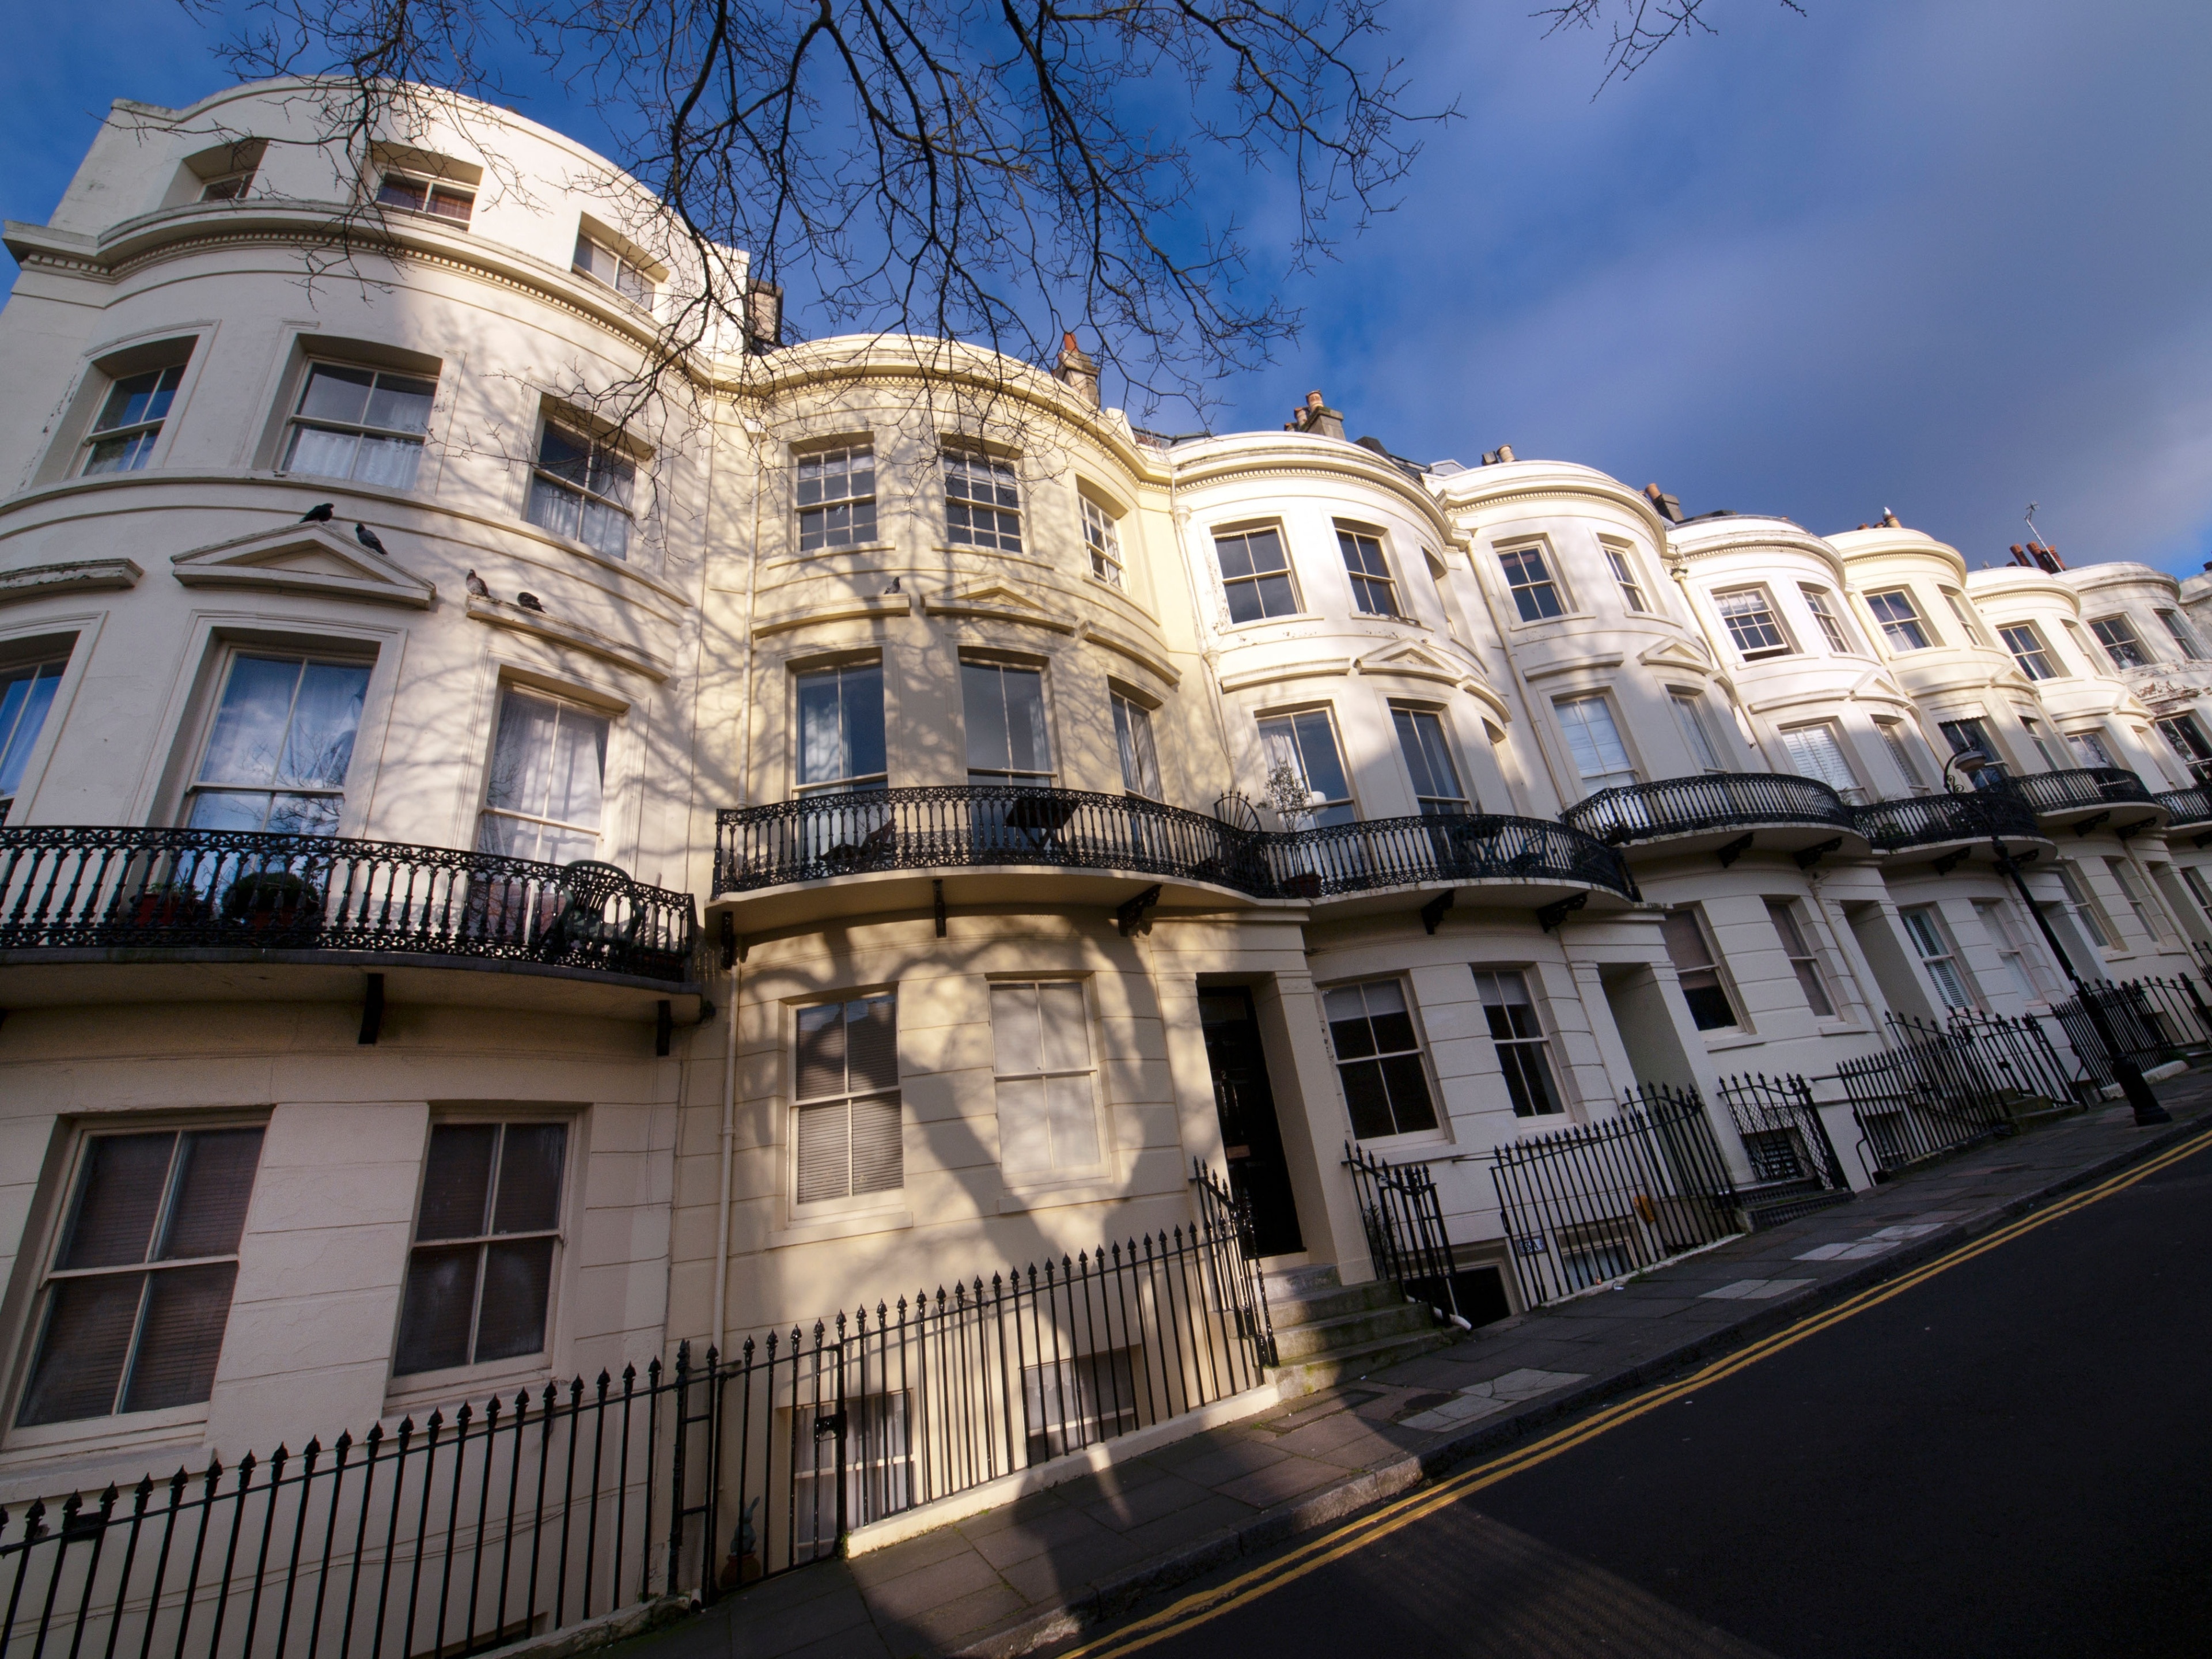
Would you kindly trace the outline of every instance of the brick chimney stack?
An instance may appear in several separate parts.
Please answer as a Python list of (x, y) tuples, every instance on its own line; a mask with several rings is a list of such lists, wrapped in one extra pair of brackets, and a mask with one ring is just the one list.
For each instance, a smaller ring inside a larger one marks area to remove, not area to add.
[(1064, 332), (1062, 347), (1053, 372), (1054, 377), (1094, 409), (1100, 406), (1099, 375), (1096, 361), (1080, 349), (1073, 332)]

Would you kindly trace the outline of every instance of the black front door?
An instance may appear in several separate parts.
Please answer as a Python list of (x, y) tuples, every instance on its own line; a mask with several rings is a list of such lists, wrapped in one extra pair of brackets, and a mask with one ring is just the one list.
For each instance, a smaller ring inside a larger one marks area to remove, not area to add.
[(1261, 1255), (1297, 1253), (1304, 1249), (1263, 1053), (1249, 991), (1240, 988), (1200, 991), (1200, 1009), (1232, 1191), (1249, 1206)]

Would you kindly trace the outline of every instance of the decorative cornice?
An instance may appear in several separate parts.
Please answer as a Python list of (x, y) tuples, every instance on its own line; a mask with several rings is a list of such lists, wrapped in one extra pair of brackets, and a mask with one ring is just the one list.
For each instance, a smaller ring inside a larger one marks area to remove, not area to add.
[(467, 601), (467, 615), (483, 623), (582, 650), (657, 681), (665, 681), (672, 671), (670, 665), (643, 649), (582, 626), (558, 619), (507, 601), (471, 595)]
[(1221, 678), (1222, 690), (1231, 693), (1268, 684), (1309, 678), (1343, 678), (1352, 672), (1352, 659), (1347, 656), (1271, 665)]
[(1171, 689), (1178, 686), (1182, 677), (1179, 672), (1148, 649), (1117, 633), (1085, 623), (1079, 625), (1077, 631), (1079, 638), (1120, 655), (1145, 670)]
[(1522, 670), (1522, 678), (1530, 682), (1583, 671), (1598, 671), (1620, 667), (1625, 660), (1625, 653), (1616, 652)]
[(799, 610), (776, 613), (757, 620), (751, 629), (755, 635), (763, 637), (812, 624), (861, 619), (890, 619), (918, 614), (918, 596), (903, 594), (878, 596), (846, 596)]
[(52, 596), (87, 592), (129, 590), (143, 578), (143, 569), (127, 556), (70, 562), (26, 567), (0, 573), (0, 605), (18, 603)]

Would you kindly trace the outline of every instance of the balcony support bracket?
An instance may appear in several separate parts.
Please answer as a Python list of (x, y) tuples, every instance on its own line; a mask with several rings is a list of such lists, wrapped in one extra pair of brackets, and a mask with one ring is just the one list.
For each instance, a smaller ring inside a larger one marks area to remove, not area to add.
[(1422, 906), (1419, 915), (1426, 933), (1430, 935), (1434, 936), (1443, 914), (1453, 907), (1455, 898), (1455, 890), (1447, 890)]
[(947, 915), (942, 878), (933, 878), (933, 883), (935, 936), (939, 939), (945, 938)]
[(2209, 844), (2212, 844), (2212, 831), (2197, 836), (2194, 839), (2194, 846), (2201, 850)]
[(656, 1003), (655, 1031), (655, 1053), (657, 1057), (666, 1057), (671, 1054), (673, 1025), (672, 1000), (661, 1000)]
[(1583, 908), (1589, 899), (1588, 892), (1578, 892), (1540, 908), (1534, 913), (1543, 932), (1549, 933), (1561, 925), (1567, 916)]
[(1946, 876), (1970, 856), (1972, 848), (1960, 848), (1943, 854), (1934, 860), (1932, 868), (1938, 877)]
[(385, 1006), (385, 975), (381, 973), (370, 973), (366, 975), (365, 997), (357, 1043), (365, 1046), (376, 1044), (379, 1039)]
[(1836, 850), (1841, 844), (1841, 837), (1835, 837), (1805, 848), (1792, 855), (1800, 870), (1808, 869), (1826, 855)]
[(1731, 866), (1753, 844), (1755, 838), (1753, 832), (1747, 832), (1717, 850), (1717, 855), (1722, 866), (1725, 869)]
[(2076, 823), (2075, 827), (2078, 837), (2084, 837), (2110, 819), (2112, 812), (2108, 810), (2095, 814)]
[(2125, 842), (2146, 829), (2149, 828), (2155, 823), (2154, 819), (2146, 818), (2134, 821), (2126, 824), (2115, 826), (2115, 833), (2121, 841)]
[(1151, 931), (1151, 913), (1158, 902), (1163, 890), (1161, 884), (1156, 884), (1141, 891), (1117, 908), (1115, 915), (1121, 936), (1127, 938), (1138, 932), (1148, 936)]

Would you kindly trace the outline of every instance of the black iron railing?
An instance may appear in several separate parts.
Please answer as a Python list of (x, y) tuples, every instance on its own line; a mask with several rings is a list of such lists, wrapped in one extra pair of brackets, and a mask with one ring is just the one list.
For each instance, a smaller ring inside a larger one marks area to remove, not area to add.
[(530, 1391), (259, 1457), (0, 1511), (0, 1656), (152, 1659), (456, 1659), (667, 1595), (708, 1602), (752, 1581), (835, 1555), (849, 1529), (1261, 1385), (1274, 1357), (1261, 1280), (1217, 1178), (1204, 1179), (1196, 1224), (756, 1337), (697, 1364), (687, 1343), (674, 1363)]
[(2040, 832), (2033, 812), (2021, 798), (1992, 787), (1967, 793), (1942, 793), (1880, 801), (1854, 808), (1860, 832), (1876, 851), (1894, 851), (1905, 848), (1989, 839), (1992, 835), (2014, 838), (2039, 836)]
[(672, 1512), (667, 1429), (687, 1391), (687, 1358), (667, 1376), (660, 1364), (516, 1395), (336, 1439), (189, 1473), (0, 1513), (0, 1579), (9, 1595), (0, 1654), (177, 1659), (282, 1659), (327, 1653), (333, 1659), (389, 1659), (474, 1653), (656, 1596), (679, 1584), (684, 1552), (680, 1515)]
[(1217, 1181), (1201, 1180), (1200, 1221), (1070, 1257), (975, 1278), (763, 1337), (747, 1337), (727, 1361), (710, 1354), (690, 1454), (711, 1460), (714, 1475), (701, 1486), (702, 1536), (728, 1549), (708, 1567), (706, 1596), (836, 1554), (847, 1531), (1259, 1387), (1274, 1357), (1262, 1283)]
[[(2016, 1131), (2016, 1115), (2023, 1111), (2074, 1106), (2088, 1097), (2085, 1081), (2064, 1061), (2035, 1020), (1962, 1012), (1945, 1027), (1888, 1014), (1887, 1050), (1839, 1063), (1837, 1074), (1861, 1131), (1863, 1149), (1879, 1178), (1896, 1174), (1915, 1164)], [(2076, 1054), (2087, 1054), (2069, 1027)]]
[(1638, 891), (1620, 854), (1577, 830), (1547, 821), (1478, 814), (1429, 816), (1364, 821), (1260, 838), (1270, 891), (1291, 896), (1324, 897), (1414, 884), (1502, 880), (1566, 884), (1606, 889), (1633, 899)]
[(1717, 773), (1603, 789), (1569, 808), (1561, 817), (1564, 823), (1609, 843), (1619, 844), (1689, 832), (1772, 824), (1810, 825), (1858, 833), (1852, 809), (1825, 782), (1790, 775)]
[(1698, 1091), (1647, 1085), (1613, 1118), (1501, 1145), (1492, 1154), (1492, 1176), (1525, 1305), (1533, 1306), (1639, 1271), (1742, 1230), (1735, 1188)]
[(2009, 775), (1988, 787), (1991, 792), (2014, 793), (2039, 815), (2124, 805), (2157, 805), (2158, 802), (2135, 772), (2120, 768), (2094, 767), (2035, 774)]
[(1756, 1179), (1769, 1183), (1806, 1182), (1826, 1191), (1849, 1190), (1849, 1180), (1804, 1077), (1787, 1074), (1771, 1079), (1761, 1073), (1723, 1079), (1718, 1092), (1737, 1129)]
[(1344, 1164), (1353, 1171), (1364, 1230), (1378, 1278), (1396, 1281), (1409, 1297), (1427, 1304), (1439, 1318), (1455, 1317), (1472, 1323), (1460, 1301), (1454, 1255), (1434, 1182), (1427, 1168), (1421, 1164), (1394, 1165), (1347, 1141)]
[(1547, 822), (1480, 813), (1374, 820), (1292, 833), (1257, 831), (1133, 797), (1053, 789), (948, 785), (813, 797), (764, 806), (726, 810), (719, 815), (715, 890), (737, 892), (874, 872), (1002, 865), (1104, 870), (1203, 882), (1261, 897), (1321, 897), (1421, 883), (1516, 880), (1601, 887), (1633, 898), (1636, 889), (1619, 854), (1574, 830)]
[(2160, 793), (2153, 797), (2154, 803), (2166, 810), (2169, 817), (2169, 828), (2176, 830), (2200, 828), (2212, 823), (2212, 787), (2198, 784), (2187, 788)]
[(0, 827), (0, 951), (56, 950), (348, 951), (492, 958), (595, 969), (675, 982), (690, 981), (697, 929), (691, 896), (636, 883), (614, 866), (592, 862), (563, 866), (481, 853), (343, 838), (158, 827), (101, 828)]
[(2083, 981), (2078, 995), (2055, 1005), (2053, 1012), (2074, 1051), (2100, 1089), (2117, 1084), (2103, 1038), (2083, 1001), (2092, 999), (2118, 1048), (2140, 1070), (2166, 1064), (2180, 1057), (2183, 1051), (2201, 1049), (2212, 1042), (2212, 1010), (2197, 981), (2186, 974), (2169, 977), (2148, 976), (2126, 981)]

